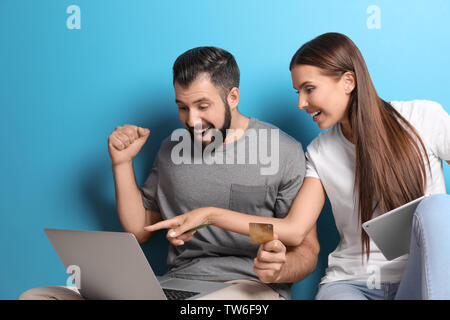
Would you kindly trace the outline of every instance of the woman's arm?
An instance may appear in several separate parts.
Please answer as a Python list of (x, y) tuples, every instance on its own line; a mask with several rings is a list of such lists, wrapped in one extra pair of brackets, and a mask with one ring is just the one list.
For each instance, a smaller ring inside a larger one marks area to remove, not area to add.
[(326, 195), (320, 180), (315, 178), (308, 178), (305, 179), (303, 184), (293, 202), (288, 214), (284, 219), (264, 217), (241, 213), (225, 209), (214, 208), (208, 216), (208, 222), (212, 223), (216, 226), (230, 231), (246, 235), (249, 235), (249, 223), (269, 223), (274, 225), (274, 233), (278, 234), (279, 238), (285, 245), (294, 246), (300, 245), (303, 240), (314, 225), (324, 205)]
[[(212, 223), (217, 227), (245, 235), (249, 235), (249, 223), (269, 223), (274, 225), (274, 231), (285, 245), (292, 246), (300, 245), (315, 223), (323, 207), (326, 197), (326, 193), (319, 178), (306, 177), (294, 201), (287, 216), (283, 219), (257, 216), (214, 207), (200, 208), (181, 215), (168, 220), (162, 221), (144, 228), (147, 231), (154, 231), (165, 228), (172, 228), (168, 233), (169, 237), (175, 238), (180, 236), (188, 230), (201, 224)], [(189, 240), (188, 238), (183, 241)]]

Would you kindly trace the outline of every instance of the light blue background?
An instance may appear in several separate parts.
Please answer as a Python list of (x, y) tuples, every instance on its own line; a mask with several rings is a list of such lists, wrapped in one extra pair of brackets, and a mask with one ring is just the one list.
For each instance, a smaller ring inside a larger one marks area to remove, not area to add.
[[(1, 145), (0, 168), (0, 247), (0, 299), (14, 299), (22, 292), (32, 287), (54, 285), (65, 285), (67, 277), (64, 268), (43, 232), (44, 227), (95, 230), (122, 231), (116, 214), (113, 178), (107, 147), (107, 138), (116, 126), (128, 123), (150, 128), (152, 132), (148, 142), (135, 161), (136, 178), (140, 185), (148, 175), (161, 140), (180, 126), (171, 80), (171, 67), (176, 57), (187, 49), (202, 45), (212, 45), (224, 48), (234, 54), (241, 70), (241, 113), (275, 124), (300, 141), (305, 147), (320, 131), (306, 114), (296, 109), (297, 97), (292, 87), (288, 65), (293, 54), (303, 43), (324, 32), (335, 31), (347, 34), (362, 51), (378, 93), (386, 100), (428, 99), (438, 101), (450, 112), (449, 76), (450, 72), (450, 0), (364, 1), (266, 1), (262, 0), (228, 1), (192, 1), (30, 0), (0, 0), (0, 129)], [(320, 255), (317, 270), (305, 280), (293, 286), (293, 299), (313, 299), (327, 263), (327, 255), (337, 246), (338, 236), (328, 202), (319, 220)], [(167, 245), (163, 233), (142, 246), (157, 273), (164, 273)], [(66, 28), (67, 6), (75, 4), (81, 8), (81, 30), (70, 30)], [(381, 30), (369, 30), (366, 25), (369, 15), (365, 10), (373, 3), (381, 8)], [(449, 167), (445, 164), (447, 189), (450, 185)]]

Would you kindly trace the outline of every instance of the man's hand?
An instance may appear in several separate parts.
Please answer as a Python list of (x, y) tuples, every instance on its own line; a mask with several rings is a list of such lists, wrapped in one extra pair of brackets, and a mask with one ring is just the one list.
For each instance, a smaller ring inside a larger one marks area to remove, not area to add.
[(136, 125), (125, 125), (116, 127), (114, 132), (109, 136), (108, 141), (108, 149), (113, 165), (117, 165), (128, 162), (131, 162), (133, 158), (137, 155), (145, 143), (149, 135), (150, 131), (147, 129), (135, 126)]
[(260, 280), (264, 283), (277, 283), (282, 269), (286, 261), (286, 247), (282, 242), (278, 240), (278, 236), (274, 234), (275, 239), (260, 246), (258, 251), (257, 256), (254, 260), (254, 271), (258, 276)]

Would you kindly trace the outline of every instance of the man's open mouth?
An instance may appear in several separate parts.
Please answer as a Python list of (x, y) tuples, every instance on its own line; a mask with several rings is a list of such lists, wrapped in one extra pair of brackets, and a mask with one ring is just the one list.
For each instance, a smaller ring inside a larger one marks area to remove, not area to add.
[(194, 134), (200, 136), (204, 137), (210, 129), (213, 129), (210, 127), (200, 130), (198, 130), (194, 129)]

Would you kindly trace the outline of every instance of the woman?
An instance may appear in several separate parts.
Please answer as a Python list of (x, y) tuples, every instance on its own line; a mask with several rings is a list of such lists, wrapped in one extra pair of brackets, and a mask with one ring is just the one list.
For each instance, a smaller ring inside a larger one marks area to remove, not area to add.
[[(206, 223), (214, 223), (217, 227), (247, 235), (249, 222), (272, 223), (279, 239), (286, 245), (299, 245), (317, 220), (327, 197), (330, 201), (341, 240), (337, 248), (329, 257), (329, 266), (321, 282), (316, 299), (381, 299), (450, 298), (450, 282), (447, 271), (450, 261), (450, 246), (445, 234), (450, 227), (450, 196), (445, 194), (442, 160), (450, 161), (450, 117), (439, 104), (429, 101), (385, 102), (377, 95), (361, 53), (352, 41), (344, 35), (336, 33), (326, 33), (304, 44), (293, 56), (290, 66), (293, 85), (299, 94), (298, 107), (306, 111), (321, 129), (326, 129), (307, 148), (307, 167), (306, 178), (294, 201), (287, 217), (283, 219), (258, 217), (219, 208), (201, 208), (148, 227), (148, 232), (163, 228), (172, 228), (168, 234), (173, 245), (180, 245), (191, 237), (193, 232), (182, 234), (190, 228)], [(431, 196), (422, 201), (415, 213), (410, 253), (388, 262), (361, 227), (362, 223), (413, 200), (425, 194), (444, 194)], [(368, 281), (376, 270), (382, 283), (369, 290)]]

